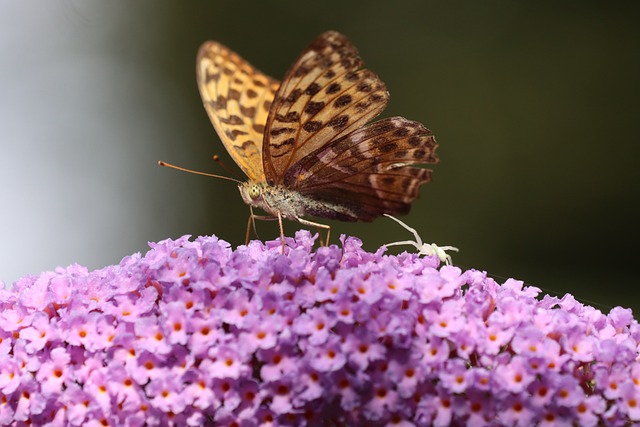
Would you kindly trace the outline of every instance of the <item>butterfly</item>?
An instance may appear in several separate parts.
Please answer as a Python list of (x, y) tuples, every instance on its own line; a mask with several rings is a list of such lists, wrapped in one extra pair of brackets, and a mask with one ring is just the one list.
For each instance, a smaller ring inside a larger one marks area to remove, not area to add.
[[(390, 95), (379, 77), (365, 68), (357, 50), (345, 36), (335, 31), (328, 31), (316, 38), (300, 55), (285, 75), (281, 83), (259, 71), (237, 54), (218, 42), (208, 41), (200, 47), (197, 57), (197, 82), (204, 106), (213, 125), (228, 152), (249, 179), (238, 186), (242, 198), (250, 207), (251, 213), (247, 227), (247, 241), (252, 223), (255, 231), (255, 219), (278, 219), (283, 253), (285, 244), (282, 218), (327, 231), (327, 245), (331, 226), (308, 220), (308, 216), (347, 221), (371, 221), (383, 214), (406, 214), (419, 194), (419, 187), (431, 180), (431, 170), (413, 165), (438, 163), (435, 138), (429, 130), (419, 123), (400, 117), (393, 117), (366, 124), (385, 109)], [(253, 208), (261, 208), (268, 216), (254, 215)]]

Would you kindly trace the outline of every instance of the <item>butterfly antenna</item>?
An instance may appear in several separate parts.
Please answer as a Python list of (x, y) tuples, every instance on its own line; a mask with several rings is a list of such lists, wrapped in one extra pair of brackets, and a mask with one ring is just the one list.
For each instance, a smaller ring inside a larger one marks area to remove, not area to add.
[(163, 161), (158, 161), (158, 164), (161, 166), (167, 167), (194, 174), (212, 177), (232, 181), (240, 184), (244, 183), (242, 181), (232, 178), (224, 176), (213, 174), (192, 170), (180, 167)]
[(229, 168), (220, 158), (217, 154), (212, 157), (214, 161), (215, 162), (225, 170), (231, 174), (232, 175), (242, 178), (237, 172)]

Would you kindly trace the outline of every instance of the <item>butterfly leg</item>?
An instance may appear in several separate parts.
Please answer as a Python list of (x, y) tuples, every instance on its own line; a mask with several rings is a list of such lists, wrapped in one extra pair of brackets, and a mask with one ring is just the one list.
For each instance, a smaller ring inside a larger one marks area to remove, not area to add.
[(285, 241), (283, 225), (282, 220), (282, 216), (280, 211), (277, 211), (277, 217), (279, 225), (280, 232), (282, 245), (282, 253), (284, 256), (285, 248)]
[(256, 230), (255, 220), (259, 220), (272, 221), (278, 218), (271, 216), (265, 216), (255, 215), (252, 208), (250, 206), (250, 211), (251, 211), (248, 222), (247, 227), (245, 245), (249, 242), (250, 231), (253, 225), (254, 234), (258, 237), (257, 228)]
[(282, 254), (284, 254), (285, 248), (285, 240), (283, 224), (282, 219), (282, 215), (280, 211), (277, 211), (277, 217), (271, 216), (260, 216), (253, 214), (253, 210), (251, 208), (251, 214), (247, 228), (246, 243), (248, 243), (249, 236), (251, 223), (253, 223), (254, 229), (255, 232), (255, 220), (275, 220), (277, 219), (279, 226), (282, 245)]
[(250, 215), (248, 221), (246, 233), (245, 245), (247, 245), (249, 241), (251, 226), (253, 225), (254, 232), (257, 237), (257, 231), (255, 225), (255, 218), (252, 207), (250, 205)]
[[(327, 231), (327, 237), (325, 243), (327, 243), (323, 246), (328, 246), (329, 244), (330, 232), (330, 226), (325, 224), (316, 223), (311, 221), (306, 220), (302, 218), (297, 217), (296, 220), (297, 221), (304, 225), (310, 226), (319, 229), (323, 229)], [(322, 239), (320, 236), (321, 241), (321, 245), (323, 244)]]
[(250, 215), (248, 221), (246, 233), (245, 245), (247, 245), (249, 243), (250, 233), (252, 222), (254, 226), (254, 230), (255, 232), (255, 227), (254, 216), (252, 215)]

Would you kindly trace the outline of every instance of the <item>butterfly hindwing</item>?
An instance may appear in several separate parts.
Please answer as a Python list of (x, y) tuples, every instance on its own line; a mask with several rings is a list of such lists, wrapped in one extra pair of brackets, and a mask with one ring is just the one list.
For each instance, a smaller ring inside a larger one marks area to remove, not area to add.
[(292, 165), (328, 142), (335, 140), (359, 128), (376, 116), (384, 109), (388, 101), (388, 93), (384, 84), (373, 72), (362, 68), (362, 62), (355, 47), (341, 34), (331, 31), (322, 34), (303, 52), (287, 73), (276, 95), (267, 120), (263, 161), (267, 182), (271, 185), (282, 184), (286, 172)]
[[(351, 221), (370, 221), (384, 213), (403, 214), (408, 212), (412, 202), (419, 196), (419, 186), (431, 180), (431, 170), (416, 167), (411, 165), (439, 162), (435, 152), (437, 144), (431, 132), (419, 123), (400, 117), (393, 117), (369, 124), (353, 132), (318, 149), (292, 166), (285, 176), (285, 186), (313, 199), (349, 207), (352, 214), (335, 216), (336, 219)], [(317, 216), (333, 217), (330, 215), (316, 212)]]
[(225, 147), (233, 159), (251, 180), (259, 182), (265, 180), (262, 164), (262, 147), (264, 130), (267, 120), (268, 113), (279, 85), (277, 81), (263, 74), (234, 52), (217, 42), (206, 42), (200, 48), (197, 58), (197, 81), (206, 111)]

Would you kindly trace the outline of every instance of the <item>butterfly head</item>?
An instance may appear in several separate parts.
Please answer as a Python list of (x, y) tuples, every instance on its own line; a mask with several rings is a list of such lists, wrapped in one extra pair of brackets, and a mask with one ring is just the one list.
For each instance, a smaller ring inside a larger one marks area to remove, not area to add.
[(264, 203), (264, 198), (266, 183), (259, 183), (248, 181), (239, 185), (239, 190), (242, 197), (245, 203), (251, 206), (259, 207), (263, 207)]

